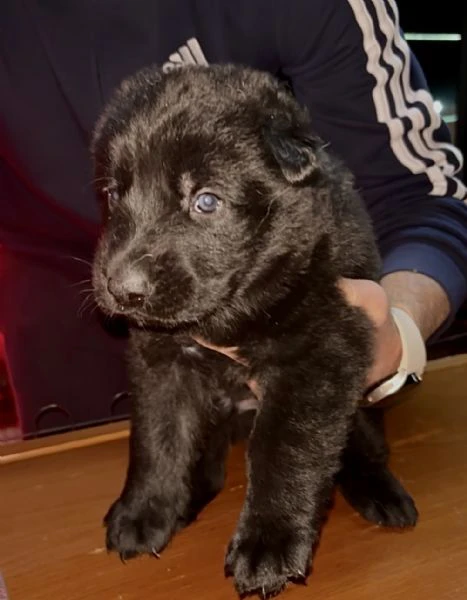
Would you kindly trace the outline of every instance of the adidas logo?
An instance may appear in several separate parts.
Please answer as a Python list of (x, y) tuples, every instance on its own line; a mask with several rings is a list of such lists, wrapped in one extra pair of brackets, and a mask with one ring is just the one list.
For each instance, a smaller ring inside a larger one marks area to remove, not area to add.
[(162, 69), (165, 74), (175, 69), (181, 68), (187, 65), (209, 65), (200, 46), (198, 41), (194, 38), (190, 38), (184, 45), (180, 46), (176, 52), (170, 55), (168, 61), (164, 63)]

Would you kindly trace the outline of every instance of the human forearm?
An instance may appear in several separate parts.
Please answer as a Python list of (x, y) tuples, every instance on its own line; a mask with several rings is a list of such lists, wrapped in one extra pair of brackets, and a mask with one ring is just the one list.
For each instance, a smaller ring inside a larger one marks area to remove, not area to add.
[(405, 271), (401, 271), (388, 274), (382, 278), (381, 283), (388, 297), (390, 305), (405, 310), (412, 318), (417, 325), (425, 341), (441, 327), (450, 314), (450, 304), (447, 294), (438, 282), (431, 278), (420, 273)]

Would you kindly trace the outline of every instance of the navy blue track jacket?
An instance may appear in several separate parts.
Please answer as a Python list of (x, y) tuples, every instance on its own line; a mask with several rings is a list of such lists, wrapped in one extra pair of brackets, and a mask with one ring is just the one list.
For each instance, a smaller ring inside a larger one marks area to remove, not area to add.
[(448, 293), (454, 311), (467, 294), (467, 228), (466, 187), (457, 176), (463, 161), (459, 151), (450, 144), (447, 129), (436, 112), (422, 73), (401, 34), (394, 0), (130, 0), (98, 1), (84, 0), (28, 1), (4, 0), (0, 8), (0, 241), (13, 248), (45, 252), (83, 243), (85, 229), (91, 230), (98, 220), (88, 149), (90, 133), (106, 98), (123, 77), (148, 64), (157, 63), (171, 69), (185, 63), (240, 62), (289, 78), (298, 99), (309, 108), (315, 130), (350, 167), (374, 221), (387, 272), (399, 270), (417, 270), (438, 280)]
[(166, 70), (193, 63), (235, 62), (266, 70), (289, 81), (299, 101), (309, 108), (314, 129), (350, 167), (373, 220), (384, 262), (384, 273), (405, 270), (422, 272), (439, 282), (449, 295), (453, 315), (467, 296), (467, 223), (466, 188), (459, 175), (463, 163), (461, 154), (450, 142), (449, 133), (436, 111), (423, 74), (401, 33), (395, 0), (2, 0), (0, 7), (0, 243), (12, 253), (46, 261), (64, 255), (91, 257), (98, 229), (99, 213), (93, 190), (89, 144), (93, 126), (110, 93), (124, 77), (149, 64), (159, 64)]

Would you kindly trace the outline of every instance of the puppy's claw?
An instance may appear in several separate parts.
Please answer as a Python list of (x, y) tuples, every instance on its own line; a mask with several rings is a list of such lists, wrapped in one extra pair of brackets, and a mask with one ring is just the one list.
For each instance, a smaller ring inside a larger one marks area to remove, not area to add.
[(295, 573), (290, 575), (289, 578), (290, 581), (293, 581), (293, 583), (302, 585), (307, 586), (307, 578), (308, 574), (300, 570), (299, 570)]
[(151, 553), (156, 559), (160, 559), (161, 557), (161, 555), (154, 549), (156, 548), (152, 548)]
[(123, 554), (121, 553), (119, 553), (120, 561), (123, 562), (121, 563), (125, 565), (127, 564)]

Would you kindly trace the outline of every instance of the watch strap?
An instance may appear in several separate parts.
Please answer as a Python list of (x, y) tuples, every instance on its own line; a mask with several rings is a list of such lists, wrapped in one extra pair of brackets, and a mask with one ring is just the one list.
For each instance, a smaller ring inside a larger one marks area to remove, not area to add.
[(419, 329), (409, 314), (405, 311), (397, 307), (392, 307), (391, 312), (395, 323), (399, 331), (402, 345), (402, 353), (401, 362), (397, 372), (390, 378), (386, 380), (370, 392), (366, 399), (366, 403), (370, 404), (374, 404), (386, 397), (394, 394), (402, 388), (410, 376), (414, 382), (421, 382), (427, 362), (427, 356), (425, 343)]

